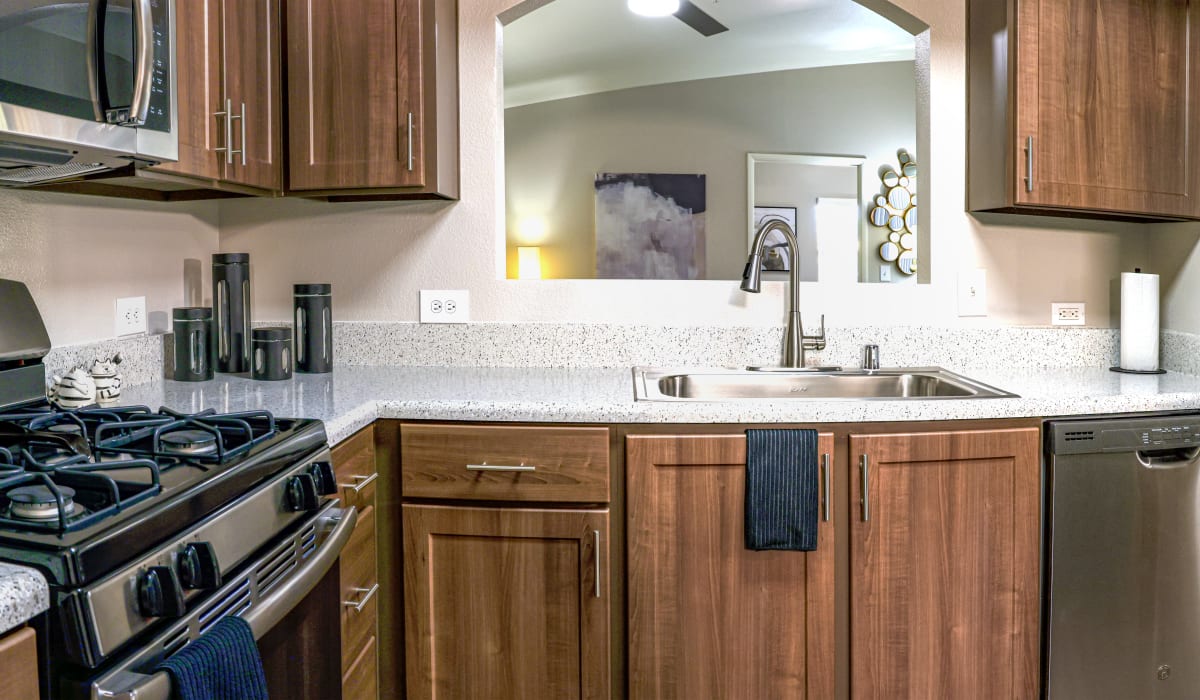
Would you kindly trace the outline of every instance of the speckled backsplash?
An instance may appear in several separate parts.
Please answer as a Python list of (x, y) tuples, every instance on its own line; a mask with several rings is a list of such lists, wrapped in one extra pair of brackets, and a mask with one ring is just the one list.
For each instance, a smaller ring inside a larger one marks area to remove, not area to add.
[[(775, 365), (781, 358), (783, 327), (673, 327), (606, 324), (486, 323), (463, 325), (338, 322), (334, 328), (335, 364), (367, 366), (554, 367), (713, 366)], [(808, 353), (808, 364), (859, 367), (863, 344), (879, 344), (883, 366), (945, 366), (951, 369), (1108, 367), (1118, 362), (1120, 333), (1115, 329), (1026, 327), (995, 328), (890, 327), (828, 327), (826, 349)], [(121, 367), (126, 387), (156, 381), (164, 377), (164, 350), (171, 336), (157, 335), (54, 348), (46, 359), (48, 377), (120, 350), (124, 359)], [(1163, 331), (1163, 367), (1200, 376), (1200, 336)]]
[(125, 386), (148, 383), (161, 379), (164, 375), (164, 343), (170, 340), (171, 335), (144, 335), (52, 348), (44, 360), (47, 370), (47, 383), (56, 375), (62, 375), (77, 366), (89, 369), (96, 359), (107, 359), (120, 351), (122, 359), (119, 369)]

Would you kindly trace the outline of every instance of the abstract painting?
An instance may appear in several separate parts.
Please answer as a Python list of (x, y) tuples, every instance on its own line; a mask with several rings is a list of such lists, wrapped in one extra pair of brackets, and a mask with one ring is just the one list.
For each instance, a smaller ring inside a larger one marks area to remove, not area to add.
[(602, 173), (595, 177), (596, 211), (596, 277), (603, 279), (703, 279), (705, 275), (706, 197), (706, 176), (702, 174), (628, 174)]

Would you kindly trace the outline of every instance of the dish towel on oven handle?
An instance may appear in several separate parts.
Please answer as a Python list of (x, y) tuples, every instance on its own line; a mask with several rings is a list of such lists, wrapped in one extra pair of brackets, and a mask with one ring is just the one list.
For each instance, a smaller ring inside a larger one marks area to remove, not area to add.
[(266, 680), (258, 648), (249, 624), (240, 617), (233, 616), (220, 620), (207, 632), (160, 664), (159, 669), (169, 672), (173, 687), (172, 697), (181, 700), (268, 700)]
[(750, 429), (746, 431), (747, 441), (746, 483), (744, 515), (745, 547), (751, 550), (779, 550), (814, 551), (817, 547), (818, 509), (818, 433), (813, 429)]

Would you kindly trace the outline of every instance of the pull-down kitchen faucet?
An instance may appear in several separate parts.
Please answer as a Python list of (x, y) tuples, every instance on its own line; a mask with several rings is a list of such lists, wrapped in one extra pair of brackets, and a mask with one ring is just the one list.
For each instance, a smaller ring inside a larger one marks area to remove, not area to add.
[(798, 243), (794, 232), (786, 220), (778, 217), (766, 217), (756, 231), (740, 287), (744, 291), (758, 294), (761, 290), (761, 274), (762, 258), (767, 237), (775, 230), (782, 234), (789, 252), (790, 272), (789, 280), (790, 290), (788, 318), (782, 367), (791, 368), (801, 368), (805, 366), (804, 355), (806, 350), (822, 350), (825, 346), (824, 314), (822, 315), (819, 335), (805, 336), (800, 310)]

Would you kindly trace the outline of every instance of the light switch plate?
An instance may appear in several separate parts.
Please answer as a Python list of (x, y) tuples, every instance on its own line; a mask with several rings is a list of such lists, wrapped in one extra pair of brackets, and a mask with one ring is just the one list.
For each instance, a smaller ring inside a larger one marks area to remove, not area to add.
[(963, 317), (978, 317), (987, 316), (987, 282), (986, 269), (978, 268), (977, 269), (960, 271), (958, 281), (958, 316)]
[(118, 337), (147, 333), (146, 297), (132, 297), (130, 298), (118, 298), (115, 303), (115, 333)]
[(469, 290), (420, 290), (420, 323), (466, 323), (470, 321), (469, 306)]

